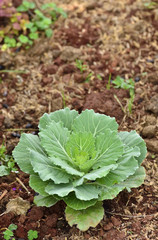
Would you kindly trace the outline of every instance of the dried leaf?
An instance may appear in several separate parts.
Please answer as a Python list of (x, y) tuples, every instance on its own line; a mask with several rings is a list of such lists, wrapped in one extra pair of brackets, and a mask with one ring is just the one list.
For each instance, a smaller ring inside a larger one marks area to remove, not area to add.
[(15, 214), (16, 215), (25, 215), (29, 208), (30, 208), (30, 203), (26, 200), (21, 199), (23, 198), (18, 197), (14, 199), (10, 199), (10, 200), (6, 206), (7, 209), (5, 213), (11, 212)]

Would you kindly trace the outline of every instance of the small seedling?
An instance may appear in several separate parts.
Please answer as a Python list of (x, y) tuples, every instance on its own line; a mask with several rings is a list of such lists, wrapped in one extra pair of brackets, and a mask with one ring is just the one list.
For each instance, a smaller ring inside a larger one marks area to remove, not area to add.
[(85, 82), (88, 82), (86, 83), (90, 82), (91, 78), (93, 77), (93, 73), (91, 71), (91, 74), (90, 72), (86, 78)]
[(152, 9), (156, 7), (157, 3), (153, 1), (145, 1), (144, 4), (145, 7), (149, 9)]
[(29, 230), (28, 233), (28, 240), (31, 240), (39, 238), (38, 237), (38, 232), (35, 230)]
[(97, 74), (97, 79), (102, 80), (103, 80), (103, 79), (100, 74)]
[(128, 109), (131, 114), (132, 111), (132, 107), (135, 95), (134, 90), (134, 84), (135, 84), (132, 78), (131, 78), (127, 80), (126, 80), (123, 78), (119, 76), (117, 76), (115, 80), (111, 83), (115, 84), (115, 88), (123, 88), (121, 89), (129, 90), (130, 98), (128, 104)]
[[(79, 69), (82, 74), (86, 71), (88, 70), (88, 66), (85, 64), (83, 64), (83, 61), (78, 59), (76, 59), (76, 63), (75, 66)], [(84, 82), (89, 82), (91, 79), (93, 75), (93, 74), (91, 71), (87, 76)]]
[(111, 76), (111, 72), (109, 75), (108, 84), (106, 86), (107, 89), (110, 90)]
[(12, 172), (17, 172), (18, 169), (15, 166), (15, 162), (13, 158), (11, 157), (13, 156), (6, 155), (6, 148), (3, 143), (0, 148), (0, 177), (2, 176), (9, 175), (11, 171)]
[[(27, 1), (24, 0), (21, 5), (17, 8), (11, 8), (15, 10), (8, 15), (10, 16), (8, 16), (6, 11), (6, 16), (8, 19), (8, 24), (9, 30), (4, 29), (0, 30), (0, 42), (3, 42), (1, 49), (3, 51), (7, 50), (9, 48), (19, 48), (24, 46), (27, 50), (31, 46), (33, 45), (34, 41), (38, 39), (43, 33), (44, 31), (45, 36), (49, 38), (53, 35), (52, 26), (53, 25), (60, 15), (64, 17), (67, 17), (67, 15), (62, 8), (56, 7), (58, 6), (54, 3), (49, 3), (41, 5), (39, 9), (37, 9), (36, 3)], [(1, 3), (1, 4), (0, 8), (5, 9), (6, 7), (5, 3)], [(26, 14), (29, 16), (29, 20), (24, 18)], [(12, 3), (9, 4), (12, 6)]]
[(78, 59), (76, 59), (76, 64), (75, 65), (80, 71), (82, 73), (88, 69), (88, 66), (84, 64), (83, 65), (83, 61)]
[(3, 232), (4, 236), (4, 239), (7, 240), (11, 240), (9, 239), (15, 240), (13, 231), (17, 229), (17, 225), (13, 224), (10, 224), (8, 228)]

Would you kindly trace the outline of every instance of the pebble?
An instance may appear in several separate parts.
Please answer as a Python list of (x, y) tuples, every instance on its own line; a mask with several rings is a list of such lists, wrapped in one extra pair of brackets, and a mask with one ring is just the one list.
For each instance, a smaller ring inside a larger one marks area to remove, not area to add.
[(156, 126), (152, 125), (144, 127), (143, 131), (142, 129), (142, 134), (144, 137), (151, 138), (155, 136), (156, 132)]
[(153, 152), (158, 153), (158, 140), (154, 138), (155, 139), (145, 139), (146, 145), (147, 145), (147, 149)]
[(147, 59), (146, 61), (150, 63), (154, 63), (154, 60), (152, 59)]
[(153, 115), (147, 115), (146, 118), (146, 124), (149, 125), (155, 125), (156, 123), (156, 117)]
[(20, 138), (20, 134), (15, 132), (14, 132), (10, 134), (12, 135), (10, 136), (17, 138), (15, 137)]
[(31, 123), (27, 123), (29, 124), (26, 124), (25, 128), (32, 128), (32, 124)]
[(146, 110), (153, 112), (153, 113), (158, 115), (158, 94), (156, 94), (156, 95), (152, 97), (149, 101), (149, 105), (147, 105)]
[(77, 59), (81, 56), (81, 50), (77, 48), (75, 48), (71, 46), (65, 46), (63, 49), (63, 50), (60, 57), (62, 59), (60, 60), (71, 62), (71, 61), (75, 61)]
[(5, 103), (3, 103), (3, 107), (7, 109), (9, 106)]
[(10, 118), (6, 116), (4, 122), (5, 127), (7, 128), (11, 128), (13, 126), (13, 122)]
[(20, 138), (21, 136), (18, 132), (16, 135), (17, 138)]
[(107, 231), (112, 229), (114, 225), (112, 224), (114, 223), (111, 222), (107, 223), (107, 224), (103, 226), (103, 229)]
[(8, 92), (6, 91), (5, 92), (4, 90), (3, 95), (5, 98), (8, 94)]
[(135, 82), (139, 82), (141, 80), (140, 77), (136, 76), (135, 78)]
[(0, 70), (4, 70), (5, 68), (6, 67), (0, 64)]
[(139, 88), (136, 88), (135, 92), (140, 95), (143, 93), (143, 89)]

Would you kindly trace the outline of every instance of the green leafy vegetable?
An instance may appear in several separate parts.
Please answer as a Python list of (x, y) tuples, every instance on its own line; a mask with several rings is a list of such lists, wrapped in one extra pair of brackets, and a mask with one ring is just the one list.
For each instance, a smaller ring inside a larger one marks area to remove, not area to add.
[(127, 132), (118, 132), (118, 125), (114, 118), (104, 115), (96, 113), (92, 110), (85, 110), (79, 115), (77, 111), (66, 108), (49, 114), (44, 114), (41, 118), (39, 124), (39, 136), (35, 136), (31, 134), (22, 134), (19, 143), (13, 151), (13, 155), (20, 168), (25, 172), (30, 174), (30, 185), (39, 195), (35, 197), (34, 201), (39, 206), (45, 206), (50, 207), (60, 200), (64, 200), (67, 205), (66, 210), (66, 218), (70, 225), (76, 224), (83, 231), (87, 230), (90, 226), (94, 227), (103, 219), (104, 210), (102, 206), (102, 201), (106, 199), (112, 199), (118, 195), (122, 190), (127, 189), (129, 192), (131, 188), (140, 186), (144, 182), (145, 172), (141, 164), (146, 155), (146, 146), (144, 141), (135, 131)]

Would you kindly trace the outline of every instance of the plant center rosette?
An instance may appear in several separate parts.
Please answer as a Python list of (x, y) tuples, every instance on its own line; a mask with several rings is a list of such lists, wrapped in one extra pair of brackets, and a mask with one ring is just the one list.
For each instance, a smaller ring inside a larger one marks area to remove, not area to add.
[(21, 170), (31, 175), (29, 184), (39, 195), (34, 197), (34, 201), (37, 206), (43, 206), (50, 207), (60, 200), (63, 200), (67, 205), (65, 212), (67, 221), (71, 226), (75, 223), (80, 230), (85, 231), (91, 226), (94, 227), (100, 222), (104, 214), (104, 210), (102, 204), (103, 200), (115, 198), (122, 190), (127, 189), (129, 192), (131, 188), (140, 186), (144, 182), (145, 172), (141, 164), (146, 155), (146, 146), (144, 141), (135, 131), (127, 132), (118, 132), (118, 125), (115, 119), (105, 115), (96, 113), (92, 110), (85, 110), (79, 115), (77, 111), (66, 108), (49, 114), (46, 113), (41, 117), (39, 125), (39, 136), (23, 133), (19, 143), (13, 151), (13, 155)]

